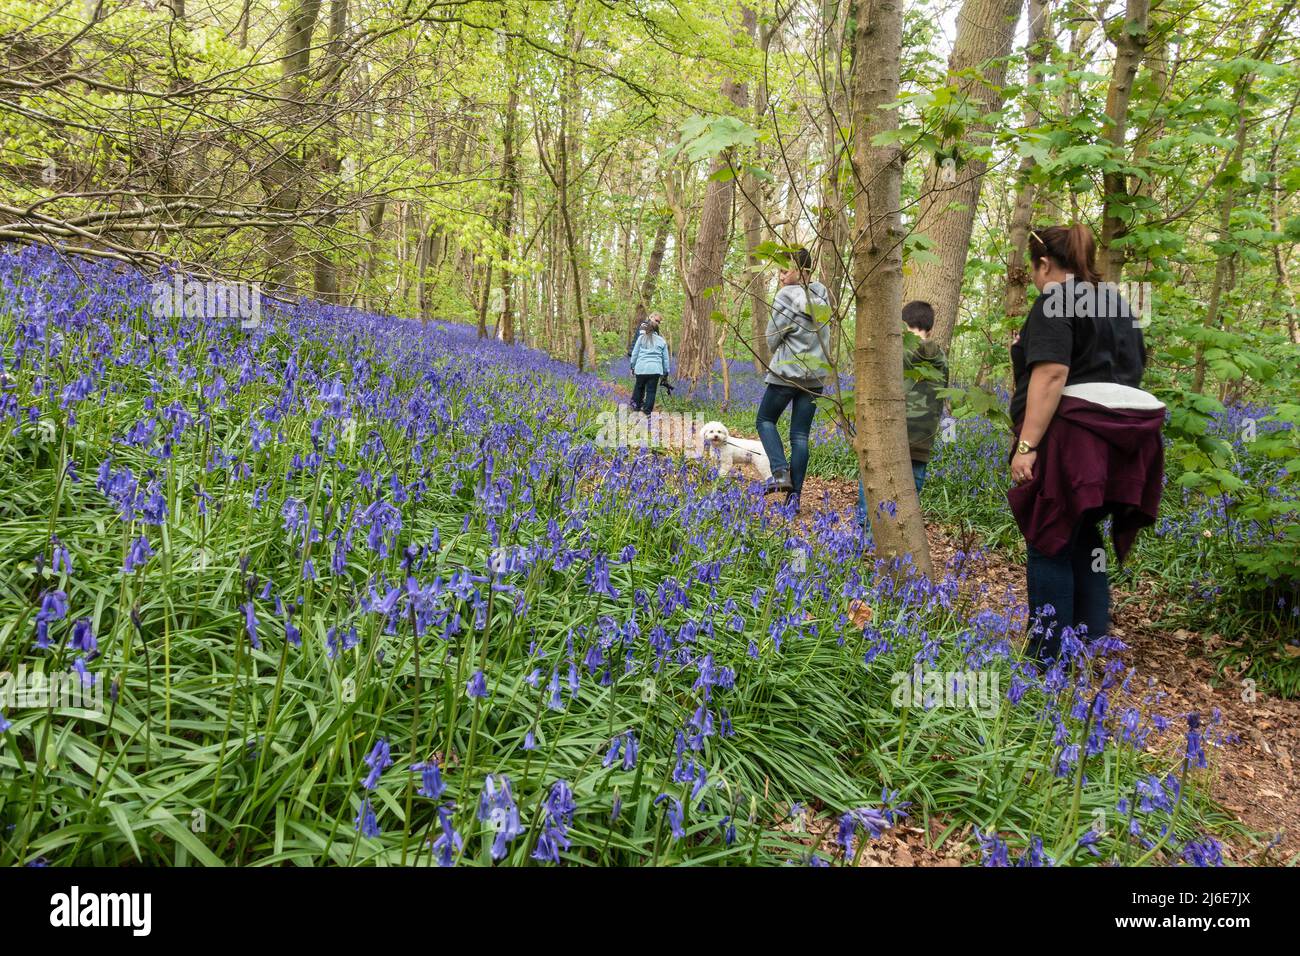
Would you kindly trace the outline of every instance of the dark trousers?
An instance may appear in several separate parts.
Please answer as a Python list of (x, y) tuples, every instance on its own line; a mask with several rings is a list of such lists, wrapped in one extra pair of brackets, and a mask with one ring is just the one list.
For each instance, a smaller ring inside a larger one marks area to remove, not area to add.
[[(823, 393), (820, 386), (809, 389), (773, 384), (768, 384), (759, 405), (756, 421), (756, 429), (774, 474), (782, 469), (789, 468), (792, 487), (795, 493), (801, 492), (808, 465), (811, 424), (816, 410), (815, 396)], [(788, 462), (777, 424), (787, 406), (791, 406), (790, 433), (790, 457)]]
[[(1088, 639), (1095, 639), (1109, 632), (1110, 593), (1106, 565), (1108, 558), (1098, 526), (1099, 516), (1086, 514), (1075, 530), (1070, 543), (1060, 554), (1048, 555), (1028, 546), (1027, 579), (1031, 634), (1028, 652), (1044, 662), (1060, 655), (1061, 628), (1086, 626)], [(1041, 626), (1042, 630), (1035, 634), (1035, 626)]]
[(637, 374), (635, 380), (630, 405), (632, 410), (642, 412), (648, 416), (652, 413), (658, 386), (661, 378), (660, 374)]

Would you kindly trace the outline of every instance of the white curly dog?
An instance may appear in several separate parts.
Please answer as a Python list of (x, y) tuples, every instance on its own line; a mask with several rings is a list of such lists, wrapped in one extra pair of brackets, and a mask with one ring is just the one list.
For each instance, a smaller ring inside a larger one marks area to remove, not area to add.
[(700, 433), (704, 449), (718, 455), (720, 459), (718, 471), (720, 476), (727, 476), (738, 464), (747, 463), (755, 469), (761, 479), (765, 480), (771, 477), (771, 468), (769, 460), (759, 441), (734, 437), (723, 423), (716, 421), (710, 421), (703, 426)]

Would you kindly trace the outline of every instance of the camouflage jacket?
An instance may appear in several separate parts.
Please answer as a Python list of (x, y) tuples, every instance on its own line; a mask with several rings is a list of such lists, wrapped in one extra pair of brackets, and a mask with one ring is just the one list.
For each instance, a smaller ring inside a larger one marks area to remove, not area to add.
[(905, 356), (906, 387), (906, 403), (910, 452), (913, 461), (928, 462), (932, 446), (939, 429), (943, 410), (943, 399), (936, 393), (948, 385), (948, 368), (946, 355), (941, 347), (933, 341), (924, 340)]

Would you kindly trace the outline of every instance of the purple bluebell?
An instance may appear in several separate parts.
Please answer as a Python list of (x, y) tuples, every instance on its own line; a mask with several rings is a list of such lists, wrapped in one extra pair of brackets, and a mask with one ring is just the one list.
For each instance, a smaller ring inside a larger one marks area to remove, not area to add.
[(390, 746), (387, 740), (381, 737), (375, 744), (371, 751), (363, 760), (369, 768), (369, 772), (362, 782), (363, 788), (370, 790), (375, 789), (384, 770), (394, 762), (391, 757)]
[(416, 791), (419, 795), (435, 800), (440, 799), (445, 790), (445, 785), (441, 778), (439, 763), (435, 760), (412, 764), (410, 770), (421, 774), (421, 787)]
[(381, 830), (377, 823), (375, 813), (369, 797), (365, 797), (354, 821), (354, 828), (364, 837), (377, 837), (381, 834)]

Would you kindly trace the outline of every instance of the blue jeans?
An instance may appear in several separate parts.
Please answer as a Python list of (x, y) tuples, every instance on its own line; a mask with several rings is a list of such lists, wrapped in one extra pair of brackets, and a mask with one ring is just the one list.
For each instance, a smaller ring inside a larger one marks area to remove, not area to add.
[[(811, 424), (816, 410), (815, 396), (822, 394), (822, 387), (802, 388), (784, 385), (768, 384), (759, 405), (756, 420), (756, 428), (765, 453), (769, 460), (773, 473), (789, 468), (792, 488), (795, 493), (801, 492), (808, 465)], [(786, 407), (791, 405), (790, 436), (790, 458), (788, 462), (777, 424)]]
[(630, 408), (634, 411), (640, 411), (649, 417), (653, 410), (656, 395), (661, 376), (657, 374), (636, 375), (630, 402)]
[[(919, 499), (926, 475), (928, 463), (913, 460), (911, 464), (917, 493)], [(859, 527), (867, 527), (866, 501), (864, 488), (860, 480), (859, 485), (859, 496), (856, 515)]]
[[(1097, 522), (1098, 516), (1086, 515), (1075, 530), (1069, 544), (1058, 555), (1047, 555), (1030, 546), (1027, 550), (1027, 580), (1030, 615), (1031, 638), (1027, 653), (1044, 662), (1059, 656), (1061, 628), (1086, 626), (1089, 640), (1108, 634), (1110, 596), (1106, 566), (1107, 556)], [(1031, 632), (1036, 622), (1044, 629), (1038, 635)], [(1053, 613), (1038, 613), (1048, 604)]]

